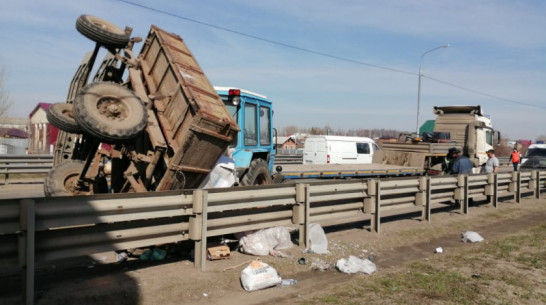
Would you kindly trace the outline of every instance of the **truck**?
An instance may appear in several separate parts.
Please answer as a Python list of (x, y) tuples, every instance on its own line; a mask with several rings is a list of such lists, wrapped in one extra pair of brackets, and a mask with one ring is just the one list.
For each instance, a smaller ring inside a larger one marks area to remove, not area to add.
[(401, 135), (397, 142), (386, 142), (381, 144), (381, 151), (376, 153), (373, 162), (377, 164), (387, 164), (422, 168), (430, 174), (437, 174), (442, 172), (442, 166), (450, 148), (455, 147), (461, 150), (463, 154), (470, 158), (474, 166), (473, 173), (479, 173), (481, 167), (487, 160), (486, 151), (494, 148), (494, 139), (497, 138), (497, 143), (500, 143), (500, 132), (493, 130), (491, 119), (485, 115), (481, 106), (435, 106), (433, 112), (436, 116), (434, 131), (417, 136)]
[[(76, 30), (96, 43), (94, 50), (86, 54), (72, 80), (66, 102), (52, 105), (47, 114), (48, 121), (60, 130), (54, 154), (54, 166), (45, 179), (44, 190), (46, 196), (77, 195), (112, 192), (147, 192), (197, 188), (206, 177), (222, 155), (231, 153), (237, 162), (237, 172), (242, 184), (252, 185), (270, 183), (274, 154), (271, 102), (264, 96), (236, 88), (214, 88), (181, 37), (152, 25), (138, 56), (132, 50), (143, 39), (131, 36), (133, 30), (129, 27), (122, 29), (107, 21), (90, 15), (81, 15), (76, 22)], [(98, 53), (104, 48), (107, 52), (93, 79), (89, 81)], [(107, 161), (111, 166), (109, 173), (104, 172)]]

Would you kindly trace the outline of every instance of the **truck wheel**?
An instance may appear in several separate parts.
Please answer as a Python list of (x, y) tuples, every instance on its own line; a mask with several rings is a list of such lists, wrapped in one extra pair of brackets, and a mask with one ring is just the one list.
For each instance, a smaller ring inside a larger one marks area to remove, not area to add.
[(249, 168), (247, 172), (241, 180), (241, 185), (247, 186), (254, 185), (262, 185), (271, 184), (271, 176), (266, 161), (262, 159), (254, 159), (250, 164)]
[(75, 120), (73, 114), (73, 105), (66, 103), (58, 103), (51, 105), (47, 112), (47, 120), (54, 126), (61, 130), (70, 133), (82, 134), (82, 130)]
[(84, 36), (95, 42), (107, 47), (122, 48), (126, 47), (130, 40), (130, 36), (126, 34), (124, 30), (109, 22), (93, 16), (87, 15), (80, 15), (76, 21), (76, 29)]
[(85, 163), (81, 161), (70, 160), (56, 166), (50, 171), (45, 180), (44, 185), (44, 192), (46, 197), (59, 196), (84, 195), (93, 194), (91, 185), (88, 183), (79, 183), (79, 177), (84, 167)]
[(82, 89), (75, 99), (74, 104), (74, 118), (84, 131), (104, 142), (109, 143), (130, 139), (135, 137), (146, 127), (148, 114), (144, 105), (138, 97), (130, 90), (113, 83), (92, 83)]

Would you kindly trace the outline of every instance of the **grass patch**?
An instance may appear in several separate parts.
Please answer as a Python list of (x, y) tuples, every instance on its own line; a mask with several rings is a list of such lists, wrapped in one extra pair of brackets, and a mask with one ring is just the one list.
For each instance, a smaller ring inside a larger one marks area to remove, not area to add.
[(341, 305), (364, 304), (513, 304), (534, 304), (546, 302), (546, 295), (543, 288), (543, 282), (546, 258), (546, 223), (536, 227), (525, 229), (512, 236), (470, 247), (464, 247), (429, 261), (415, 261), (394, 270), (379, 271), (372, 275), (356, 275), (347, 283), (329, 290), (330, 292), (300, 304), (332, 304)]

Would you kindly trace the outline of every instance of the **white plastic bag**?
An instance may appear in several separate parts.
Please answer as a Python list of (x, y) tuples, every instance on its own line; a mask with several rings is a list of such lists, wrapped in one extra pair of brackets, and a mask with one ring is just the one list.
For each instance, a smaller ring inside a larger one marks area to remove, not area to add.
[(247, 291), (254, 291), (262, 289), (269, 287), (275, 286), (281, 283), (282, 279), (274, 268), (263, 262), (257, 260), (250, 263), (246, 268), (242, 270), (241, 275), (241, 281), (243, 288)]
[(235, 170), (235, 164), (233, 159), (224, 155), (222, 155), (217, 162), (209, 174), (201, 184), (199, 188), (206, 189), (213, 188), (230, 187), (234, 185), (237, 181)]
[(467, 242), (480, 242), (484, 240), (484, 239), (481, 235), (476, 232), (471, 231), (467, 231), (463, 233), (462, 234), (462, 241), (466, 243)]
[(273, 250), (279, 250), (291, 248), (294, 245), (291, 241), (290, 233), (286, 227), (273, 227), (275, 228), (270, 228), (242, 233), (242, 236), (239, 235), (239, 245), (242, 252), (247, 254), (264, 256), (273, 253), (278, 253)]
[(328, 241), (324, 231), (320, 224), (313, 223), (315, 224), (310, 224), (310, 235), (309, 233), (311, 246), (309, 252), (314, 253), (321, 254), (325, 254), (329, 253), (328, 250)]
[(348, 259), (342, 258), (336, 262), (336, 268), (340, 271), (344, 273), (353, 273), (362, 272), (367, 274), (371, 274), (378, 270), (374, 263), (367, 259), (361, 259), (357, 257), (350, 255)]

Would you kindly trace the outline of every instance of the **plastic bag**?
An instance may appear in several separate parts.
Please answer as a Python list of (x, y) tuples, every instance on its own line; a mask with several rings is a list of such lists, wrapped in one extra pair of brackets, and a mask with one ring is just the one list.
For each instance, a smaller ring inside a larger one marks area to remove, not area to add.
[(241, 275), (241, 281), (243, 288), (247, 291), (254, 291), (274, 286), (280, 284), (282, 280), (275, 269), (267, 264), (263, 262), (259, 261), (252, 261), (246, 268), (242, 270)]
[(291, 248), (294, 245), (291, 241), (290, 233), (286, 227), (275, 227), (260, 230), (242, 233), (239, 239), (239, 245), (242, 252), (247, 254), (264, 256), (273, 253), (279, 253), (273, 250), (279, 250)]
[(217, 162), (209, 174), (201, 184), (199, 188), (207, 189), (212, 188), (230, 187), (234, 185), (237, 181), (235, 170), (235, 164), (233, 159), (224, 155), (222, 155)]
[(353, 256), (349, 256), (348, 260), (343, 258), (336, 262), (336, 268), (340, 271), (346, 273), (353, 273), (362, 272), (367, 274), (371, 274), (378, 270), (374, 263), (367, 259), (361, 259), (357, 257)]
[(481, 235), (476, 232), (471, 231), (467, 231), (463, 233), (462, 234), (462, 241), (466, 243), (467, 242), (480, 242), (484, 240), (484, 239)]
[(311, 246), (309, 252), (314, 253), (321, 254), (325, 254), (329, 253), (328, 250), (328, 241), (324, 231), (320, 224), (310, 224), (310, 235), (309, 233)]

